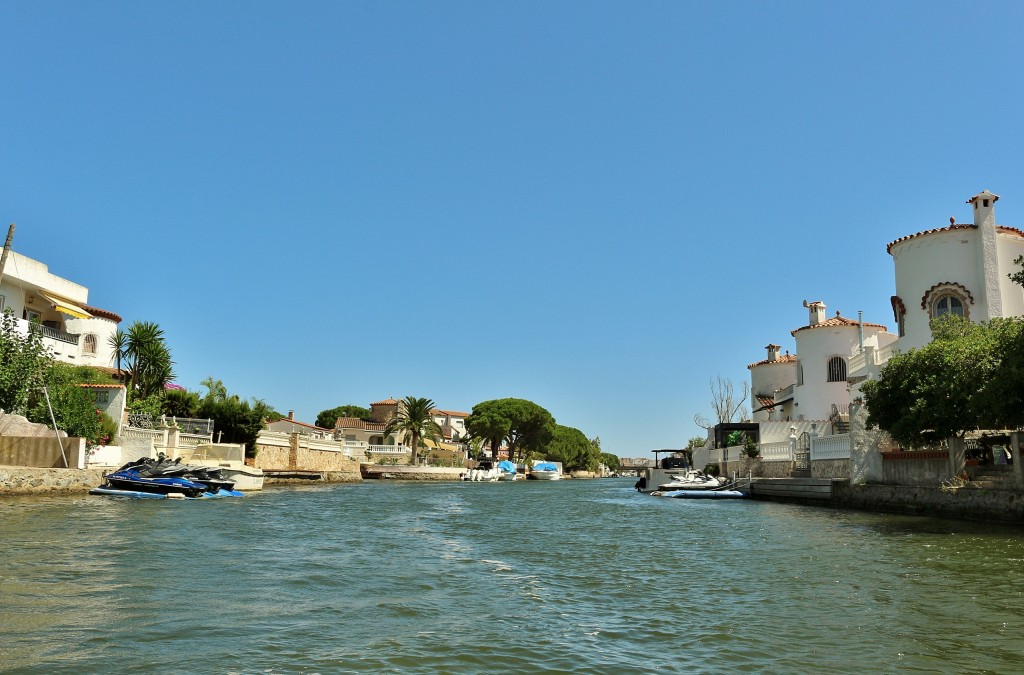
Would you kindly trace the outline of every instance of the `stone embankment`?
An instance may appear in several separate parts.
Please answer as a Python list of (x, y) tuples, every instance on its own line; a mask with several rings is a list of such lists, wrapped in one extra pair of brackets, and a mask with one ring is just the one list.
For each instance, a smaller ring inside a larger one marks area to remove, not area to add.
[(394, 465), (364, 464), (359, 467), (363, 478), (372, 479), (406, 480), (459, 481), (467, 469), (459, 467), (441, 467)]
[(95, 469), (36, 468), (0, 466), (0, 495), (25, 495), (63, 493), (86, 493), (103, 482), (104, 470)]

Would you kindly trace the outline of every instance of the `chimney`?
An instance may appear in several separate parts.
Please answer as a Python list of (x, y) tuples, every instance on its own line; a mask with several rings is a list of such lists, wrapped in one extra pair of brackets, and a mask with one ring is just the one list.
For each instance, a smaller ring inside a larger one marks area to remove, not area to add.
[(819, 301), (809, 302), (805, 300), (802, 305), (809, 309), (809, 325), (814, 326), (822, 323), (825, 319), (825, 315), (826, 305)]
[(781, 346), (773, 344), (766, 345), (767, 355), (767, 360), (771, 362), (777, 361), (779, 357), (779, 353)]
[(293, 410), (289, 410), (288, 413), (288, 420), (294, 421), (294, 412)]
[(974, 225), (980, 228), (987, 225), (993, 227), (995, 226), (994, 204), (1000, 198), (986, 189), (969, 199), (967, 203), (973, 205), (974, 217)]

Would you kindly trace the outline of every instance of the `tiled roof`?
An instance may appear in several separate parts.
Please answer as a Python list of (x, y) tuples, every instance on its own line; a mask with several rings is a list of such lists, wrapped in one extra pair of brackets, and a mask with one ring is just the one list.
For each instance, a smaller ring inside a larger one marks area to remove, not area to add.
[(395, 405), (399, 403), (399, 401), (393, 398), (389, 398), (382, 401), (375, 402), (370, 404), (371, 406), (384, 405)]
[(1000, 225), (996, 225), (996, 231), (1009, 234), (1015, 234), (1019, 236), (1024, 237), (1024, 230), (1016, 228), (1005, 226)]
[(323, 428), (315, 425), (306, 423), (297, 420), (286, 418), (288, 417), (283, 417), (273, 421), (274, 423), (279, 422), (288, 422), (292, 424), (308, 428), (326, 432), (332, 430), (330, 429)]
[(791, 334), (794, 335), (798, 332), (811, 329), (835, 327), (843, 327), (847, 326), (854, 327), (861, 325), (868, 327), (878, 328), (884, 331), (888, 330), (887, 326), (873, 323), (865, 322), (861, 323), (855, 320), (850, 319), (840, 316), (837, 312), (837, 315), (818, 324), (805, 326), (792, 331)]
[(797, 361), (797, 356), (787, 353), (779, 356), (774, 360), (767, 359), (747, 365), (748, 369), (758, 366), (764, 365), (784, 363), (791, 363)]
[(757, 399), (762, 408), (767, 407), (772, 407), (776, 404), (773, 396), (756, 396)]
[(436, 415), (441, 415), (453, 417), (468, 417), (470, 413), (455, 411), (449, 411), (438, 409), (431, 410), (431, 414)]
[(962, 224), (954, 223), (948, 226), (940, 228), (936, 228), (919, 232), (902, 237), (889, 243), (886, 248), (887, 253), (891, 253), (891, 249), (896, 245), (905, 241), (921, 236), (931, 234), (951, 231), (956, 230), (977, 229), (977, 226), (973, 224)]
[(335, 428), (342, 429), (365, 429), (365, 422), (358, 418), (339, 417), (336, 422)]
[(122, 322), (122, 317), (112, 312), (98, 308), (86, 305), (82, 305), (82, 308), (86, 310), (90, 314), (95, 317), (108, 319), (118, 323)]
[(123, 389), (126, 387), (124, 385), (112, 383), (108, 384), (87, 383), (86, 383), (76, 385), (81, 388), (113, 389)]

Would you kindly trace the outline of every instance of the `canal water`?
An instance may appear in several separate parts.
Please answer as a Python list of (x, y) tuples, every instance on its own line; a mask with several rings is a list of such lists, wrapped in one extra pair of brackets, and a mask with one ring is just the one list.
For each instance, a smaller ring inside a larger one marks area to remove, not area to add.
[(177, 502), (86, 497), (0, 498), (0, 670), (18, 672), (208, 672), (212, 673), (737, 672), (1021, 672), (1024, 662), (1024, 530), (978, 524), (746, 501), (717, 502), (664, 499), (637, 494), (630, 479), (480, 484), (387, 482), (271, 489), (239, 499)]

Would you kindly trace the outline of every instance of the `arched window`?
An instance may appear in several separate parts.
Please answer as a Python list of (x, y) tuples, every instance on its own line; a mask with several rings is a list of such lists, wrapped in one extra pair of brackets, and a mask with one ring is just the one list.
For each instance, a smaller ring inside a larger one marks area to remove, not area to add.
[(84, 354), (95, 354), (97, 347), (97, 337), (93, 334), (86, 334), (84, 338), (83, 351)]
[(961, 317), (964, 317), (964, 306), (962, 300), (957, 296), (950, 294), (938, 296), (933, 302), (931, 314), (932, 318), (937, 318), (946, 314), (954, 314)]
[(827, 374), (827, 382), (835, 382), (846, 381), (847, 377), (847, 365), (845, 359), (840, 356), (834, 356), (828, 361)]
[(796, 381), (797, 386), (802, 386), (804, 383), (804, 376), (802, 364), (798, 360), (797, 365), (797, 383)]

